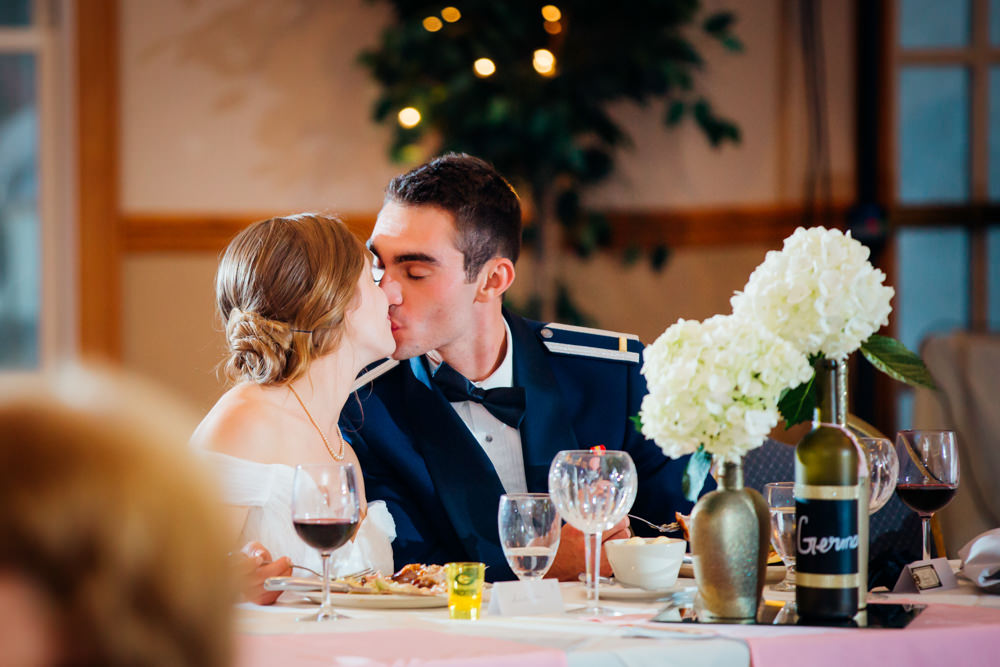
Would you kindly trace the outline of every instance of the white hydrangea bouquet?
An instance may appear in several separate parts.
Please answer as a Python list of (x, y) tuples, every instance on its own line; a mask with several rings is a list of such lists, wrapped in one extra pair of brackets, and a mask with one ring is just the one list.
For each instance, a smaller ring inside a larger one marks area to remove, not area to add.
[[(870, 250), (841, 230), (816, 227), (807, 229), (799, 227), (784, 243), (782, 250), (768, 252), (763, 263), (752, 273), (744, 289), (731, 299), (734, 316), (751, 321), (785, 339), (813, 362), (821, 357), (841, 361), (858, 349), (876, 368), (905, 383), (934, 388), (934, 383), (920, 358), (894, 339), (875, 333), (888, 323), (894, 289), (884, 284), (886, 275), (869, 263)], [(778, 405), (788, 426), (811, 419), (815, 402), (811, 376), (805, 383), (790, 386)]]
[(679, 320), (644, 350), (643, 372), (650, 392), (644, 397), (636, 424), (646, 438), (653, 439), (670, 458), (693, 453), (684, 479), (685, 495), (695, 501), (713, 458), (733, 462), (763, 443), (770, 430), (777, 425), (780, 414), (789, 426), (811, 418), (815, 404), (813, 363), (820, 358), (843, 359), (859, 348), (876, 367), (903, 382), (933, 387), (933, 382), (919, 357), (894, 340), (874, 333), (887, 323), (894, 289), (884, 285), (885, 275), (870, 264), (868, 249), (845, 233), (820, 227), (796, 230), (780, 251), (771, 251), (751, 276), (745, 288), (731, 299), (734, 313), (700, 322)]

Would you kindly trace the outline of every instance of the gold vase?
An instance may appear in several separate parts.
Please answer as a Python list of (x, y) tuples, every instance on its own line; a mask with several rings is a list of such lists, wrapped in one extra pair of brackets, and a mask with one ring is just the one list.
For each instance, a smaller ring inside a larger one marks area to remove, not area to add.
[(698, 588), (698, 615), (700, 620), (724, 622), (754, 622), (761, 599), (770, 540), (770, 519), (768, 506), (759, 492), (743, 486), (742, 463), (724, 463), (718, 489), (699, 498), (692, 513), (690, 534), (695, 576)]

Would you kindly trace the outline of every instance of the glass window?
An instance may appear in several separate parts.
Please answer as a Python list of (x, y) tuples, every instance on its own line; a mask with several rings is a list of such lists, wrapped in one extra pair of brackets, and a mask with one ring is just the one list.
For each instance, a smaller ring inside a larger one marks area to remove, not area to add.
[[(920, 343), (930, 334), (967, 328), (969, 319), (969, 285), (968, 264), (969, 240), (967, 232), (962, 228), (942, 228), (905, 228), (897, 231), (897, 272), (896, 295), (893, 305), (899, 340), (910, 349), (919, 352)], [(912, 425), (912, 409), (913, 397), (911, 392), (900, 392), (897, 406), (897, 428), (907, 428)]]
[(969, 45), (971, 28), (971, 0), (950, 0), (946, 2), (939, 0), (901, 0), (899, 5), (900, 43), (903, 48), (936, 48), (963, 47)]
[(32, 0), (3, 0), (0, 4), (0, 27), (26, 27), (31, 25), (31, 10)]
[(969, 75), (966, 68), (935, 66), (905, 67), (900, 74), (897, 160), (899, 177), (898, 190), (900, 203), (960, 202), (968, 200), (970, 187), (969, 132)]
[(987, 248), (988, 266), (987, 270), (988, 326), (991, 331), (1000, 331), (1000, 227), (992, 227), (987, 232)]
[(41, 257), (38, 199), (38, 126), (35, 81), (35, 56), (22, 54), (0, 54), (0, 368), (33, 368), (39, 364), (40, 265)]
[(1000, 0), (990, 0), (989, 5), (989, 37), (991, 45), (1000, 45)]

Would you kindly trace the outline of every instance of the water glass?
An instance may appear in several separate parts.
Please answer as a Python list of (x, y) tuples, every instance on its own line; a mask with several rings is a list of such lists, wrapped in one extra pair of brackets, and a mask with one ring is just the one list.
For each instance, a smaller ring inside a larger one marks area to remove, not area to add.
[(501, 495), (498, 512), (498, 530), (504, 554), (514, 574), (522, 581), (542, 579), (553, 562), (560, 542), (562, 521), (549, 494), (539, 493), (522, 493)]
[(870, 486), (869, 507), (869, 514), (873, 514), (882, 508), (889, 500), (894, 492), (899, 470), (899, 460), (893, 443), (886, 438), (877, 438), (859, 437), (858, 440), (865, 451), (869, 469)]
[(783, 581), (773, 586), (773, 590), (787, 592), (795, 590), (796, 573), (795, 569), (796, 557), (796, 538), (794, 482), (778, 482), (765, 484), (765, 497), (769, 507), (771, 523), (771, 543), (781, 558), (785, 566), (785, 577)]
[(634, 502), (637, 491), (637, 477), (634, 464), (628, 453), (620, 451), (592, 450), (569, 450), (559, 452), (551, 464), (549, 475), (549, 488), (551, 497), (557, 509), (566, 521), (585, 534), (585, 552), (588, 586), (593, 595), (587, 607), (569, 612), (593, 615), (616, 615), (615, 610), (599, 607), (599, 583), (601, 535), (625, 517)]
[(445, 565), (446, 580), (448, 585), (448, 597), (449, 615), (451, 619), (464, 620), (478, 620), (480, 616), (485, 570), (485, 564), (480, 562), (452, 562)]

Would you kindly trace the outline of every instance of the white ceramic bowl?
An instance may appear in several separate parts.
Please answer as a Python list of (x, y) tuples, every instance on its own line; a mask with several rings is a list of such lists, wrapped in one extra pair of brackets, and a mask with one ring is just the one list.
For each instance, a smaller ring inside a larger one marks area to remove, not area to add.
[(634, 538), (611, 540), (603, 544), (614, 573), (615, 579), (625, 585), (639, 587), (650, 590), (659, 590), (669, 588), (675, 584), (686, 548), (685, 540), (664, 537), (652, 538)]

